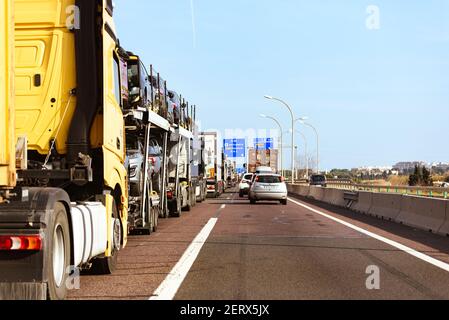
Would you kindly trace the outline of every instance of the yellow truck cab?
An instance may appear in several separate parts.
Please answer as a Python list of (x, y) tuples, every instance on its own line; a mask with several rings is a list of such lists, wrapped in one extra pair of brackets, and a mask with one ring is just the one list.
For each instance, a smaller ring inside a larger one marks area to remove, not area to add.
[(0, 6), (0, 21), (5, 22), (0, 24), (0, 203), (6, 201), (10, 191), (16, 184), (15, 159), (14, 115), (13, 111), (14, 91), (13, 85), (14, 83), (14, 71), (13, 67), (14, 45), (13, 5), (13, 0), (4, 0)]
[[(0, 299), (64, 299), (67, 294), (67, 282), (73, 271), (70, 266), (80, 269), (94, 268), (97, 273), (109, 274), (115, 270), (119, 250), (127, 244), (128, 189), (125, 162), (126, 142), (122, 108), (120, 64), (113, 14), (112, 0), (14, 0), (3, 1), (0, 11), (1, 21), (10, 21), (1, 25), (1, 44), (0, 119), (1, 147), (0, 158), (0, 244)], [(16, 97), (12, 96), (12, 30), (15, 24), (14, 81)], [(16, 161), (19, 166), (17, 170), (17, 186), (11, 191), (14, 186)], [(15, 145), (17, 155), (23, 155), (19, 160), (13, 157)], [(15, 116), (15, 130), (10, 126)], [(15, 23), (12, 10), (13, 3)]]

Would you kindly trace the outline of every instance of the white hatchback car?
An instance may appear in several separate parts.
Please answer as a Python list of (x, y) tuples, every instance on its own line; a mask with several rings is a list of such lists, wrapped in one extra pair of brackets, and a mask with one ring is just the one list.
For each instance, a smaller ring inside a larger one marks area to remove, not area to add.
[(239, 185), (239, 194), (240, 198), (243, 198), (244, 196), (249, 194), (250, 184), (252, 180), (254, 174), (252, 173), (248, 173), (243, 176), (241, 181)]
[(250, 203), (253, 204), (260, 200), (279, 201), (282, 205), (287, 205), (288, 201), (287, 200), (288, 195), (287, 186), (284, 179), (281, 175), (273, 174), (256, 174), (253, 179), (249, 192)]

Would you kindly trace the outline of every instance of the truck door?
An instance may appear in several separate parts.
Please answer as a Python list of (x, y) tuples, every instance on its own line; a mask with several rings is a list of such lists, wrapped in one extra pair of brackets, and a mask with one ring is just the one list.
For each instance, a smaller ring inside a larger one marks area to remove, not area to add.
[(64, 8), (58, 1), (50, 0), (41, 0), (39, 1), (15, 1), (15, 19), (16, 39), (15, 47), (16, 125), (17, 135), (27, 134), (29, 149), (38, 151), (42, 154), (48, 154), (50, 140), (54, 138), (58, 128), (65, 128), (60, 130), (57, 139), (57, 150), (61, 155), (66, 153), (67, 128), (70, 124), (72, 114), (76, 104), (76, 97), (70, 99), (69, 90), (76, 88), (76, 79), (74, 50), (66, 50), (74, 45), (74, 35), (65, 24), (67, 15)]

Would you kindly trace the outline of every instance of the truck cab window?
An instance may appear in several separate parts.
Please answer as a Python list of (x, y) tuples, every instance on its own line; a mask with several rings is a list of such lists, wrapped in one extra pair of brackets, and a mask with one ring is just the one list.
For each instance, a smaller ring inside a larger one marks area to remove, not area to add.
[(120, 78), (120, 66), (118, 61), (115, 57), (113, 60), (114, 88), (114, 93), (116, 101), (120, 106), (122, 106)]

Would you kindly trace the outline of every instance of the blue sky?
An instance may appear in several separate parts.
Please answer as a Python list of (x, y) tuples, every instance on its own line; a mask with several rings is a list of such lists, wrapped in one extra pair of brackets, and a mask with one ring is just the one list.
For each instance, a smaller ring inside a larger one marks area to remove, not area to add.
[[(287, 131), (290, 127), (290, 115), (285, 108), (263, 98), (266, 93), (281, 98), (291, 104), (297, 116), (307, 116), (320, 132), (322, 168), (347, 168), (374, 165), (391, 165), (399, 161), (417, 160), (432, 161), (449, 161), (448, 134), (449, 106), (449, 0), (326, 0), (287, 0), (277, 1), (261, 0), (219, 1), (201, 0), (115, 0), (116, 6), (115, 18), (122, 46), (141, 55), (146, 65), (153, 64), (168, 81), (168, 85), (199, 106), (198, 116), (201, 120), (203, 129), (273, 129), (277, 126), (268, 120), (258, 118), (260, 113), (278, 117)], [(370, 16), (366, 9), (371, 4), (379, 9), (379, 30), (368, 30), (366, 22)], [(308, 138), (311, 156), (315, 152), (313, 131), (301, 128)], [(192, 23), (191, 1), (193, 1), (195, 33)], [(288, 151), (285, 151), (285, 165), (289, 164)]]

